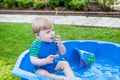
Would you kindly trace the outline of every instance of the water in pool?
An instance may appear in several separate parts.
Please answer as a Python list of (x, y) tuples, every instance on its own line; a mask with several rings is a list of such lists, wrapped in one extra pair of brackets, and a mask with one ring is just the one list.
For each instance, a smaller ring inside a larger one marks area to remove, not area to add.
[[(96, 60), (96, 62), (95, 62), (90, 66), (86, 67), (88, 68), (77, 69), (79, 70), (74, 70), (74, 68), (71, 69), (73, 69), (75, 74), (77, 77), (81, 77), (82, 79), (83, 80), (120, 80), (120, 63), (116, 61), (108, 60), (98, 60), (100, 59)], [(57, 72), (56, 73), (56, 74), (61, 75), (64, 73), (60, 71), (59, 71)]]
[(74, 71), (76, 75), (76, 76), (80, 77), (84, 80), (120, 80), (120, 63), (114, 62), (111, 61), (113, 60), (96, 60), (96, 62), (94, 63), (89, 67), (85, 69), (77, 70)]

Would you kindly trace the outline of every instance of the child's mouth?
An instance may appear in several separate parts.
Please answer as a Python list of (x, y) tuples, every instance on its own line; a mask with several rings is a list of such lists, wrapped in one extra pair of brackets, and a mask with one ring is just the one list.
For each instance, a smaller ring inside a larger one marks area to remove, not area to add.
[(54, 43), (56, 39), (53, 37), (50, 38)]
[(54, 37), (51, 37), (50, 40), (54, 41)]

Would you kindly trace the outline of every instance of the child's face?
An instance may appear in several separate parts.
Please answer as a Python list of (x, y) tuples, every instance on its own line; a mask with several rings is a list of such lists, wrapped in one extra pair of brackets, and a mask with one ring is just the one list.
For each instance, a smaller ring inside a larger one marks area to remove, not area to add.
[(52, 42), (52, 41), (55, 36), (55, 34), (54, 27), (51, 28), (46, 30), (41, 30), (39, 33), (39, 39), (46, 42)]

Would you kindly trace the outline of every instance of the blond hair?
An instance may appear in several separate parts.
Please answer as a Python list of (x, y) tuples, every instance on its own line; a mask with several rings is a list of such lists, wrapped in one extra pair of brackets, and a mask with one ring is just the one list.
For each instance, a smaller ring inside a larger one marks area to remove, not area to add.
[(53, 28), (53, 23), (46, 19), (42, 18), (39, 18), (39, 17), (35, 19), (32, 24), (32, 29), (34, 33), (35, 35), (35, 33), (39, 33), (41, 30), (50, 29), (52, 26)]

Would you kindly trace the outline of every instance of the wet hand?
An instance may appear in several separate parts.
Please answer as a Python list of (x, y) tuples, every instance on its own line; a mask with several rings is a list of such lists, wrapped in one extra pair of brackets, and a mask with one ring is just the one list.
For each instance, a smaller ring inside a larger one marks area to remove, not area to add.
[(59, 54), (55, 54), (57, 55), (50, 55), (51, 58), (55, 58), (54, 59), (59, 57)]
[(62, 42), (59, 34), (58, 36), (57, 34), (55, 43), (59, 46), (63, 43)]
[(55, 58), (58, 58), (60, 56), (57, 54), (55, 55), (49, 55), (46, 59), (48, 64), (49, 63), (53, 63)]

